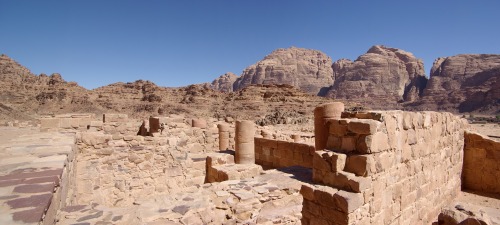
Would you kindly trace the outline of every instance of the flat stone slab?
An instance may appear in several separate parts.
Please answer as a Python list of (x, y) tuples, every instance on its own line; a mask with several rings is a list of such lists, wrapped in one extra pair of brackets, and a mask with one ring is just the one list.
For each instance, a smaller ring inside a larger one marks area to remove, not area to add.
[(60, 180), (74, 144), (74, 134), (54, 132), (46, 132), (42, 133), (34, 128), (12, 128), (0, 127), (0, 224), (39, 224), (50, 205), (53, 198), (54, 192), (60, 185)]

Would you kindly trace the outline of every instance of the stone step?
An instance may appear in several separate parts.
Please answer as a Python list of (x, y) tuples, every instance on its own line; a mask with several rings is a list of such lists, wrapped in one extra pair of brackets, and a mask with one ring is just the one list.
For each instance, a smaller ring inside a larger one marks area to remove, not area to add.
[(313, 157), (313, 182), (320, 183), (333, 187), (350, 192), (360, 193), (365, 190), (371, 187), (371, 177), (365, 177), (374, 170), (373, 158), (369, 155), (348, 155), (327, 150), (322, 151), (317, 151)]
[(208, 169), (212, 170), (209, 172), (214, 176), (209, 179), (213, 182), (220, 182), (228, 180), (238, 180), (248, 178), (252, 178), (258, 176), (263, 170), (260, 165), (252, 164), (223, 164), (225, 165), (214, 166)]

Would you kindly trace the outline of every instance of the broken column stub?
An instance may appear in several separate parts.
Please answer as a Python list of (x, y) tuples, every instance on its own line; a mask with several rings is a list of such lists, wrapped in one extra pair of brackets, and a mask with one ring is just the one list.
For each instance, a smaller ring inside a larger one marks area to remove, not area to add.
[(344, 104), (340, 102), (335, 102), (331, 103), (325, 104), (319, 106), (315, 108), (314, 113), (314, 124), (315, 142), (315, 146), (316, 150), (321, 150), (325, 149), (328, 138), (329, 133), (328, 126), (326, 126), (326, 121), (330, 119), (340, 119), (341, 115), (344, 110)]
[(240, 121), (236, 121), (235, 138), (235, 162), (238, 164), (255, 164), (254, 138), (255, 128), (255, 124), (251, 121), (245, 120)]
[(229, 147), (229, 125), (227, 124), (222, 124), (222, 123), (217, 125), (219, 133), (219, 150), (227, 150)]
[(149, 130), (150, 134), (157, 133), (161, 130), (159, 130), (160, 128), (160, 119), (157, 117), (150, 117), (149, 120), (149, 128), (150, 128)]

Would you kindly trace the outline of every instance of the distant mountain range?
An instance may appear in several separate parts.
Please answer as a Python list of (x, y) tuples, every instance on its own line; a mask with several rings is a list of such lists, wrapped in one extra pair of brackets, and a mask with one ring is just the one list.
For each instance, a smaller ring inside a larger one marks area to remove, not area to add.
[(343, 101), (348, 107), (357, 106), (373, 109), (433, 110), (457, 112), (469, 112), (487, 114), (500, 114), (500, 55), (477, 54), (461, 55), (439, 58), (435, 61), (429, 79), (425, 75), (422, 61), (406, 51), (382, 46), (374, 46), (354, 61), (343, 59), (333, 62), (330, 57), (320, 51), (293, 47), (285, 49), (277, 49), (260, 61), (246, 68), (240, 76), (230, 73), (224, 74), (211, 83), (197, 84), (179, 88), (160, 87), (151, 82), (141, 80), (134, 82), (112, 84), (89, 91), (74, 82), (67, 82), (57, 73), (48, 76), (44, 74), (34, 75), (26, 68), (5, 55), (0, 55), (0, 120), (23, 119), (33, 119), (40, 115), (82, 112), (88, 112), (100, 114), (106, 112), (117, 112), (126, 113), (136, 117), (143, 117), (173, 113), (184, 113), (201, 117), (221, 117), (230, 116), (235, 118), (256, 119), (278, 110), (290, 112), (294, 115), (310, 116), (313, 108), (318, 104), (330, 101)]
[(320, 51), (293, 47), (285, 49), (277, 49), (260, 61), (246, 68), (239, 77), (231, 73), (227, 73), (214, 80), (210, 85), (213, 89), (224, 91), (236, 91), (252, 84), (288, 84), (312, 94), (344, 101), (352, 101), (372, 108), (384, 109), (431, 110), (458, 112), (477, 112), (489, 114), (500, 113), (500, 55), (484, 54), (465, 54), (435, 59), (429, 78), (426, 77), (422, 61), (410, 53), (400, 49), (377, 45), (372, 47), (364, 54), (360, 56), (354, 61), (343, 59), (333, 62), (330, 57)]

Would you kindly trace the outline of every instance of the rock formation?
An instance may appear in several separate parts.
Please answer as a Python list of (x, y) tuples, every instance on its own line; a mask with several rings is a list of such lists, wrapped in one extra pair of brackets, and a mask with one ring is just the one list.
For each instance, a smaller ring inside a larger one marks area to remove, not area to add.
[[(311, 112), (316, 105), (332, 101), (345, 101), (347, 110), (353, 106), (376, 109), (443, 110), (448, 111), (498, 113), (500, 94), (500, 55), (462, 55), (437, 59), (432, 70), (429, 84), (425, 78), (422, 62), (410, 53), (398, 49), (375, 45), (355, 61), (343, 59), (332, 64), (329, 57), (318, 51), (298, 48), (278, 49), (259, 62), (247, 68), (240, 77), (228, 72), (210, 84), (199, 84), (178, 88), (161, 87), (151, 82), (140, 80), (133, 82), (112, 84), (92, 90), (87, 90), (74, 82), (66, 82), (60, 74), (55, 73), (49, 76), (44, 74), (34, 75), (29, 70), (5, 55), (0, 55), (0, 120), (31, 119), (40, 115), (68, 113), (126, 113), (137, 119), (151, 115), (184, 114), (200, 118), (208, 117), (241, 119), (258, 121), (263, 124), (284, 123), (301, 123), (312, 118)], [(300, 115), (296, 121), (285, 118)], [(318, 94), (330, 98), (320, 98)]]
[(337, 99), (358, 100), (367, 105), (385, 107), (389, 104), (404, 101), (412, 101), (417, 100), (426, 82), (423, 63), (410, 53), (399, 49), (382, 46), (373, 46), (368, 51), (353, 62), (346, 59), (342, 59), (335, 62), (332, 67), (333, 69), (334, 84), (326, 91), (325, 96)]
[(218, 90), (224, 92), (232, 92), (233, 90), (233, 85), (236, 80), (237, 80), (238, 76), (233, 73), (229, 72), (222, 75), (213, 81), (210, 85), (211, 88), (215, 90)]
[(67, 82), (62, 78), (60, 74), (55, 73), (49, 76), (42, 74), (38, 76), (33, 74), (29, 70), (5, 55), (0, 55), (0, 84), (2, 87), (0, 94), (0, 101), (6, 108), (10, 108), (22, 112), (18, 117), (29, 117), (30, 114), (49, 114), (57, 112), (59, 113), (76, 112), (88, 112), (97, 110), (93, 103), (89, 101), (88, 91), (74, 82)]
[(319, 92), (322, 87), (333, 84), (332, 71), (331, 67), (332, 59), (320, 51), (293, 47), (287, 49), (277, 49), (260, 61), (255, 64), (250, 66), (244, 70), (241, 76), (234, 82), (233, 90), (240, 90), (252, 84), (286, 84), (294, 86), (302, 90), (315, 95)]
[(436, 59), (431, 70), (430, 79), (423, 94), (422, 100), (418, 103), (416, 108), (422, 110), (441, 110), (465, 112), (479, 111), (497, 113), (500, 111), (500, 55), (478, 54), (466, 54)]

